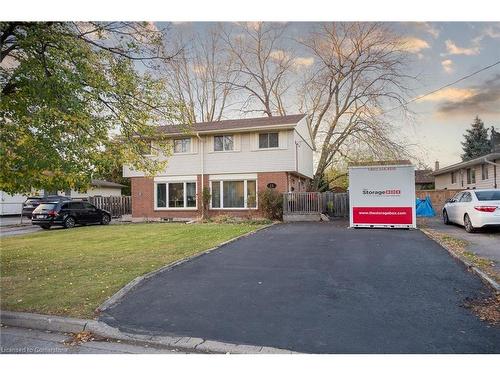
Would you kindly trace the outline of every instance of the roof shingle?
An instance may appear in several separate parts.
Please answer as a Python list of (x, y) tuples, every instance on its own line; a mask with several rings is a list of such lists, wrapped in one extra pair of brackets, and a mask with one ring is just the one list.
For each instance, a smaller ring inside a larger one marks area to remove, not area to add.
[(189, 131), (200, 132), (208, 131), (229, 130), (249, 128), (260, 127), (268, 127), (284, 125), (293, 125), (297, 123), (305, 117), (305, 114), (294, 114), (296, 115), (277, 116), (269, 117), (251, 118), (227, 120), (212, 122), (203, 122), (190, 125), (167, 125), (158, 127), (160, 131), (169, 134), (177, 134), (184, 133)]

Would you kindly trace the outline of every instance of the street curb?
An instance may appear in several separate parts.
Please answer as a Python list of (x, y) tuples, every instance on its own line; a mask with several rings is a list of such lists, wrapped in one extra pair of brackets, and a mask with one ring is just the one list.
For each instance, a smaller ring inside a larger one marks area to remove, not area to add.
[(459, 261), (465, 265), (468, 270), (475, 274), (481, 279), (484, 284), (492, 289), (498, 294), (500, 291), (500, 284), (498, 283), (485, 273), (470, 262), (462, 257), (456, 254), (450, 249), (442, 243), (430, 232), (426, 229), (420, 227), (420, 231), (424, 233), (427, 237), (434, 241), (446, 250), (451, 256)]
[(164, 336), (158, 336), (134, 334), (125, 333), (116, 328), (112, 327), (101, 321), (80, 319), (21, 312), (0, 311), (0, 315), (1, 323), (7, 326), (11, 326), (34, 329), (38, 330), (75, 333), (86, 331), (96, 335), (111, 339), (123, 341), (138, 344), (144, 344), (197, 353), (205, 353), (254, 354), (289, 354), (298, 353), (289, 350), (270, 347), (228, 343), (192, 337)]
[(97, 315), (104, 311), (119, 303), (124, 296), (142, 282), (160, 273), (174, 268), (182, 264), (210, 253), (228, 244), (270, 227), (277, 223), (272, 223), (264, 226), (221, 243), (216, 246), (204, 251), (168, 264), (158, 269), (137, 277), (123, 287), (99, 306), (98, 306), (95, 311)]

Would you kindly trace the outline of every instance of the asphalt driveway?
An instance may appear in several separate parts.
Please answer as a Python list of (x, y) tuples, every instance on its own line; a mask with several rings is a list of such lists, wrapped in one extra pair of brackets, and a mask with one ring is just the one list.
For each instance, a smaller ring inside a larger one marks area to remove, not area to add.
[(313, 353), (500, 353), (500, 329), (489, 326), (461, 305), (466, 297), (474, 298), (489, 295), (489, 291), (476, 276), (469, 273), (442, 248), (419, 231), (370, 229), (347, 229), (345, 223), (302, 223), (277, 225), (227, 245), (215, 251), (160, 274), (146, 281), (133, 290), (118, 304), (101, 316), (102, 320), (125, 331), (146, 334), (189, 336), (241, 344), (262, 345)]

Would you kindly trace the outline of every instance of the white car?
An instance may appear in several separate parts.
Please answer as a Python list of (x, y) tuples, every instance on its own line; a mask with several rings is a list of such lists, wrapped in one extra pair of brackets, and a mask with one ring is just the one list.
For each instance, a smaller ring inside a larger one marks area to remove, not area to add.
[(448, 200), (443, 209), (443, 220), (445, 224), (455, 223), (464, 226), (466, 231), (470, 233), (476, 229), (488, 226), (500, 226), (500, 189), (480, 189), (475, 190), (465, 190), (458, 193), (452, 198)]

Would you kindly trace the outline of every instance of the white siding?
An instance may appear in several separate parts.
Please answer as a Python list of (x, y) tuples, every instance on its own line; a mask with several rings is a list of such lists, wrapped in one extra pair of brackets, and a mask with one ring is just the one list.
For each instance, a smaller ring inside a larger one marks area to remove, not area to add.
[[(192, 137), (193, 152), (188, 154), (174, 154), (168, 157), (168, 164), (165, 170), (157, 175), (165, 176), (174, 175), (178, 176), (185, 175), (201, 174), (202, 148), (203, 150), (203, 174), (210, 174), (270, 172), (289, 171), (296, 171), (295, 152), (295, 142), (301, 142), (298, 151), (298, 162), (299, 172), (307, 176), (312, 176), (312, 149), (307, 143), (295, 134), (294, 130), (279, 130), (279, 147), (275, 149), (258, 149), (258, 132), (234, 133), (234, 151), (215, 152), (213, 145), (213, 135), (206, 135), (202, 136), (203, 145), (199, 143), (197, 138)], [(123, 166), (123, 173), (124, 177), (137, 177), (144, 176), (144, 173), (132, 170), (127, 166)], [(311, 139), (306, 135), (305, 140)]]
[[(94, 196), (101, 196), (105, 197), (112, 196), (121, 196), (121, 188), (113, 187), (92, 187), (85, 192), (81, 193), (77, 191), (71, 190), (71, 194), (70, 197), (73, 198), (82, 198)], [(64, 192), (61, 192), (61, 195), (65, 195)]]
[[(452, 184), (451, 181), (451, 171), (435, 177), (435, 190), (444, 189), (471, 189), (475, 188), (479, 189), (484, 188), (494, 188), (495, 184), (494, 170), (494, 166), (490, 164), (486, 164), (488, 168), (488, 178), (483, 180), (481, 172), (481, 164), (477, 164), (477, 165), (454, 171), (456, 175), (456, 183)], [(467, 169), (469, 168), (474, 169), (476, 179), (475, 183), (467, 184)], [(500, 167), (497, 167), (497, 185), (499, 181), (499, 177)], [(499, 159), (494, 161), (498, 163)]]

